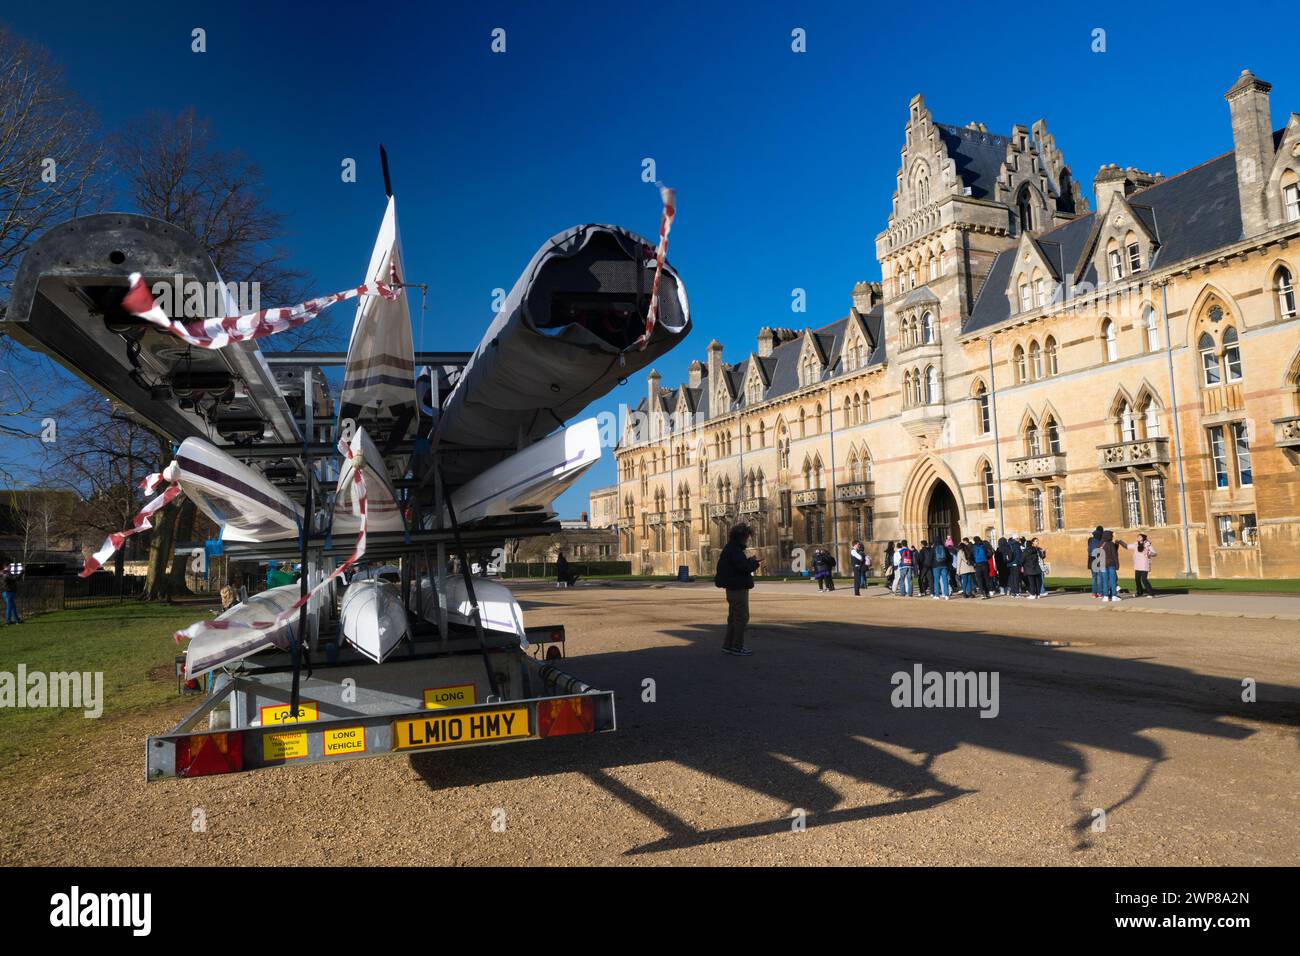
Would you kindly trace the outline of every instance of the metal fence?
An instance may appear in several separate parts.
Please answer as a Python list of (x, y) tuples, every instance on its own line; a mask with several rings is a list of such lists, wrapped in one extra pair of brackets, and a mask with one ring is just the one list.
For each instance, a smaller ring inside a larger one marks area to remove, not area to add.
[(19, 613), (24, 614), (64, 610), (103, 607), (138, 598), (143, 594), (145, 580), (143, 576), (125, 575), (119, 579), (111, 574), (96, 574), (84, 579), (74, 576), (24, 576), (20, 582), (18, 591)]

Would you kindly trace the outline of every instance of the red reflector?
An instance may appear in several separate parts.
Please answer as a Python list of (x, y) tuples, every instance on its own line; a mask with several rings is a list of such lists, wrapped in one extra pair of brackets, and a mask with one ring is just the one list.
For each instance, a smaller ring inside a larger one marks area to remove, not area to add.
[(242, 735), (236, 731), (211, 734), (190, 736), (179, 739), (176, 746), (176, 776), (191, 777), (219, 774), (243, 770), (243, 758)]
[(594, 712), (592, 702), (584, 697), (570, 697), (540, 702), (538, 706), (538, 735), (543, 738), (556, 736), (594, 732)]

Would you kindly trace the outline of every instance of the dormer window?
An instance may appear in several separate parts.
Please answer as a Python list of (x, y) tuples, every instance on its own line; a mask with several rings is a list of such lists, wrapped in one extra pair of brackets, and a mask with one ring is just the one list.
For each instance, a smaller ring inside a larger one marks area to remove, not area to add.
[(1034, 290), (1036, 306), (1041, 307), (1046, 304), (1046, 298), (1045, 283), (1042, 278), (1036, 278), (1034, 284)]
[(1300, 183), (1292, 183), (1284, 187), (1283, 192), (1285, 218), (1287, 222), (1295, 222), (1300, 221)]
[(1124, 276), (1123, 260), (1120, 252), (1118, 248), (1111, 248), (1108, 252), (1109, 275), (1110, 281), (1116, 281), (1121, 280)]
[(1028, 282), (1021, 282), (1019, 289), (1020, 295), (1021, 311), (1029, 311), (1032, 307), (1031, 289)]
[(1135, 242), (1130, 242), (1127, 247), (1128, 263), (1129, 274), (1138, 273), (1142, 269), (1141, 252), (1139, 243)]

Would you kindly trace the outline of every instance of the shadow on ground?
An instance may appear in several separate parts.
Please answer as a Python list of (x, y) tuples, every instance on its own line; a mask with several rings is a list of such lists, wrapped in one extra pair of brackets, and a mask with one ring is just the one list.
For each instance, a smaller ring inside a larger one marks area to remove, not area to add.
[[(1128, 755), (1144, 761), (1144, 769), (1126, 794), (1106, 809), (1108, 815), (1140, 796), (1167, 753), (1145, 733), (1159, 728), (1240, 742), (1256, 732), (1231, 718), (1300, 728), (1300, 689), (1260, 684), (1257, 703), (1243, 703), (1241, 682), (1147, 661), (1041, 646), (1030, 639), (977, 632), (822, 621), (757, 627), (752, 635), (753, 659), (719, 654), (719, 627), (705, 626), (663, 630), (686, 644), (576, 657), (566, 666), (584, 680), (617, 693), (618, 731), (612, 734), (412, 756), (411, 763), (433, 790), (567, 772), (579, 772), (666, 832), (663, 838), (628, 852), (657, 852), (790, 830), (789, 816), (722, 829), (699, 830), (655, 800), (620, 781), (608, 769), (668, 760), (808, 811), (818, 825), (927, 810), (968, 793), (940, 778), (932, 769), (936, 758), (967, 744), (1066, 769), (1073, 775), (1077, 849), (1087, 849), (1093, 806), (1083, 801), (1089, 774), (1086, 747)], [(927, 670), (999, 672), (1000, 714), (982, 719), (976, 709), (904, 709), (891, 706), (892, 675), (918, 662)], [(841, 808), (842, 796), (825, 779), (831, 773), (889, 790), (893, 799), (869, 806)], [(655, 682), (655, 703), (642, 702), (643, 680)], [(883, 744), (911, 752), (915, 760), (902, 759)], [(811, 774), (790, 761), (813, 766)]]

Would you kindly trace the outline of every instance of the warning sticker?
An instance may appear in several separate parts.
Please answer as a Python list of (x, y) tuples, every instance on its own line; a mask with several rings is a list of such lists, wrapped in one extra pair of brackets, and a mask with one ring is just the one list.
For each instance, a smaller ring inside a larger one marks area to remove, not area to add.
[(294, 732), (271, 733), (263, 736), (263, 759), (267, 761), (292, 759), (308, 756), (308, 734), (304, 731)]
[(365, 734), (364, 727), (358, 726), (324, 731), (323, 739), (323, 755), (328, 756), (335, 756), (365, 752)]
[(426, 709), (436, 709), (476, 704), (476, 684), (470, 683), (461, 685), (452, 685), (434, 688), (426, 688), (423, 692), (424, 705)]
[(315, 721), (319, 719), (318, 705), (315, 701), (301, 700), (296, 715), (291, 714), (289, 704), (279, 704), (267, 705), (260, 708), (261, 722), (262, 726), (268, 726)]

